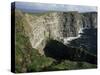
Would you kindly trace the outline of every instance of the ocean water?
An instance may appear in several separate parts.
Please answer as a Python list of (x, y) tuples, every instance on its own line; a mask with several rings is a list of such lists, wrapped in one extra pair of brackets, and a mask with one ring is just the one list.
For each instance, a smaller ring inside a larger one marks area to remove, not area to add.
[(83, 29), (82, 32), (83, 33), (79, 33), (79, 37), (76, 38), (76, 37), (70, 40), (66, 45), (79, 48), (83, 48), (91, 53), (95, 55), (97, 55), (97, 28), (91, 28), (87, 29)]

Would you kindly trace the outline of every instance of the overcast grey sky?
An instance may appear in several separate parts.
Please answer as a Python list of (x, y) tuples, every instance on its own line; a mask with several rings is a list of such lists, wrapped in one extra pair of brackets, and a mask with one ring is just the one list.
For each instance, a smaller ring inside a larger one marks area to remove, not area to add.
[(88, 6), (74, 5), (60, 4), (52, 4), (38, 3), (24, 2), (16, 2), (16, 8), (19, 9), (20, 9), (24, 11), (28, 11), (26, 12), (30, 11), (34, 11), (32, 12), (37, 11), (75, 11), (84, 12), (88, 12), (97, 11), (97, 7), (93, 6)]

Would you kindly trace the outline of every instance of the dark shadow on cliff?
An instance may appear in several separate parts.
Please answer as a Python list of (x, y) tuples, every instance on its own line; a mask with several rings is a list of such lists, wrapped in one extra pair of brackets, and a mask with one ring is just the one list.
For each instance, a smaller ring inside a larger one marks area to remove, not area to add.
[(44, 49), (44, 52), (47, 57), (50, 57), (56, 59), (57, 61), (61, 61), (67, 59), (73, 61), (83, 61), (88, 62), (93, 64), (97, 64), (97, 60), (96, 56), (93, 55), (86, 51), (82, 48), (78, 48), (70, 47), (67, 46), (62, 43), (55, 40), (52, 40), (48, 41), (48, 42)]

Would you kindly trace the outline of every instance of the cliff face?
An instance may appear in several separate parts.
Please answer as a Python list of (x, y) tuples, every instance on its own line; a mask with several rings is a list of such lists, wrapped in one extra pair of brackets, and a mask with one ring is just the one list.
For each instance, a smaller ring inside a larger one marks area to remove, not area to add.
[(44, 52), (41, 52), (42, 50), (45, 46), (47, 42), (47, 40), (51, 39), (55, 39), (61, 41), (62, 33), (60, 33), (61, 31), (61, 26), (59, 24), (60, 18), (58, 17), (60, 17), (58, 13), (48, 13), (46, 14), (32, 14), (34, 15), (25, 14), (24, 17), (26, 21), (27, 22), (29, 27), (30, 27), (30, 29), (29, 31), (27, 27), (26, 30), (28, 36), (29, 36), (31, 44), (32, 44), (32, 47), (37, 49), (41, 51), (38, 52), (42, 53)]
[(70, 12), (52, 12), (32, 14), (27, 13), (23, 13), (20, 11), (16, 12), (18, 14), (23, 18), (24, 25), (23, 25), (26, 32), (25, 31), (26, 35), (30, 38), (30, 40), (32, 47), (38, 49), (41, 54), (43, 54), (43, 50), (42, 50), (45, 46), (49, 39), (57, 40), (58, 41), (64, 43), (64, 38), (73, 37), (79, 36), (78, 35), (80, 30), (82, 30), (84, 28), (96, 28), (97, 26), (97, 14), (96, 12), (86, 13)]
[(66, 13), (63, 13), (63, 17), (62, 15), (63, 19), (62, 18), (63, 22), (62, 20), (63, 29), (62, 27), (63, 31), (63, 36), (66, 37), (73, 37), (78, 36), (79, 33), (81, 33), (82, 29), (96, 28), (97, 28), (97, 13), (96, 12), (86, 13), (71, 12), (70, 12)]
[(95, 12), (91, 12), (93, 13), (85, 13), (81, 14), (83, 15), (82, 22), (83, 20), (83, 28), (97, 28), (97, 13)]

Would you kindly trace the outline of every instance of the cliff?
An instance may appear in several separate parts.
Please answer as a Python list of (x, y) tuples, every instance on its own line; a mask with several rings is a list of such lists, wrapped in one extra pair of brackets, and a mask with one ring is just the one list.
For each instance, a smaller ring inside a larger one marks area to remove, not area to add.
[(25, 31), (26, 35), (30, 38), (30, 40), (32, 47), (38, 49), (40, 53), (43, 53), (43, 50), (42, 50), (45, 46), (48, 40), (51, 39), (56, 40), (63, 43), (66, 41), (63, 39), (70, 37), (76, 37), (78, 36), (80, 31), (82, 31), (82, 29), (87, 28), (96, 28), (97, 26), (97, 13), (95, 12), (86, 13), (70, 12), (55, 12), (39, 13), (33, 13), (35, 14), (28, 13), (24, 13), (20, 11), (16, 11), (16, 14), (22, 17), (23, 18), (24, 26), (23, 24)]
[[(16, 34), (15, 49), (15, 61), (16, 68), (15, 66), (16, 72), (27, 72), (53, 70), (77, 69), (88, 68), (96, 68), (97, 60), (97, 59), (96, 55), (90, 54), (92, 53), (86, 50), (87, 49), (73, 47), (69, 46), (66, 43), (66, 38), (68, 41), (68, 38), (74, 37), (74, 39), (81, 33), (83, 29), (93, 29), (97, 28), (97, 13), (95, 12), (87, 13), (69, 12), (55, 12), (37, 13), (27, 13), (17, 10), (15, 12), (15, 30)], [(89, 33), (87, 34), (90, 35), (93, 34), (93, 30), (92, 32), (91, 30), (91, 34)], [(94, 39), (95, 38), (91, 39), (94, 40)], [(84, 41), (83, 38), (82, 40)], [(87, 39), (86, 41), (88, 41)], [(73, 41), (72, 42), (73, 44)], [(79, 42), (80, 44), (80, 41)], [(75, 44), (76, 46), (76, 43)]]

